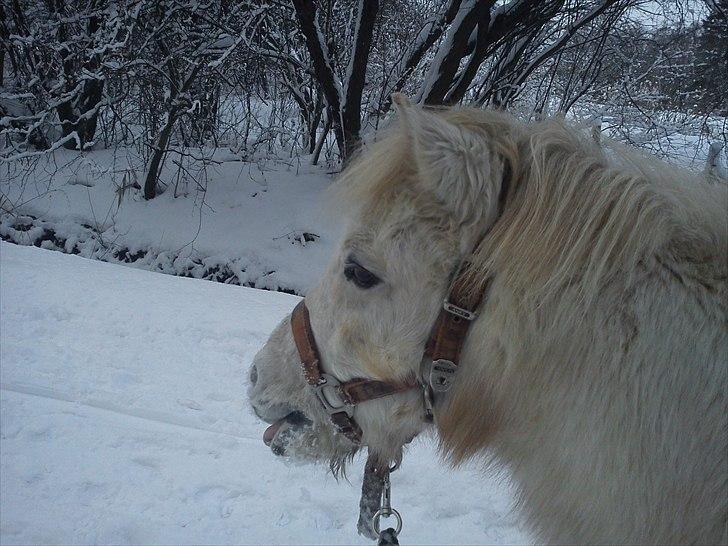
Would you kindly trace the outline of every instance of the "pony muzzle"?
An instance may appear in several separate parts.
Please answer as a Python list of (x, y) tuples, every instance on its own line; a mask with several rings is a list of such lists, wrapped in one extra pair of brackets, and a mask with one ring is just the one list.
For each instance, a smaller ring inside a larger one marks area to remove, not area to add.
[(263, 441), (266, 446), (270, 447), (279, 433), (285, 430), (289, 430), (293, 432), (297, 429), (302, 429), (306, 427), (310, 427), (312, 423), (301, 411), (295, 410), (271, 424), (263, 433)]

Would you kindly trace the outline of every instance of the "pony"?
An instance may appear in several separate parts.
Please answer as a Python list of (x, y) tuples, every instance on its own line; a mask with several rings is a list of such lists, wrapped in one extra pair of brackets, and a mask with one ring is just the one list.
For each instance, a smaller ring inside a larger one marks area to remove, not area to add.
[[(429, 111), (395, 95), (398, 123), (347, 167), (336, 187), (351, 223), (324, 275), (305, 298), (324, 370), (341, 381), (360, 377), (395, 382), (418, 377), (424, 346), (459, 262), (469, 259), (468, 281), (475, 291), (488, 281), (487, 294), (467, 335), (452, 388), (434, 403), (434, 424), (425, 419), (421, 394), (412, 390), (360, 404), (353, 414), (362, 431), (362, 443), (384, 464), (400, 461), (404, 445), (427, 430), (437, 436), (443, 460), (454, 465), (470, 460), (506, 465), (517, 488), (517, 507), (537, 540), (546, 543), (705, 544), (728, 543), (728, 422), (726, 402), (728, 371), (728, 192), (726, 184), (715, 183), (613, 142), (597, 143), (559, 118), (527, 124), (506, 113), (463, 107)], [(358, 447), (338, 433), (302, 375), (288, 317), (283, 320), (254, 359), (250, 371), (249, 398), (256, 415), (271, 424), (263, 436), (275, 453), (304, 460), (328, 461), (339, 472)]]

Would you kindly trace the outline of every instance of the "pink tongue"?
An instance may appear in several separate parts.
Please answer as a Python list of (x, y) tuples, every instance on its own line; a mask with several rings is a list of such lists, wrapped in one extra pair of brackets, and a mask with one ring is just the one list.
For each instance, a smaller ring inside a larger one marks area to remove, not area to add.
[(280, 419), (268, 427), (264, 432), (263, 436), (263, 440), (266, 446), (270, 446), (276, 434), (282, 425), (286, 422), (286, 417)]

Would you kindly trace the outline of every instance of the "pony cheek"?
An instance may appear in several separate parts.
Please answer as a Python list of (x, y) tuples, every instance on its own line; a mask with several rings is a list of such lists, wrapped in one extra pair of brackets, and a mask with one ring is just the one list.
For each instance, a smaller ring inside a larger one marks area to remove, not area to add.
[[(393, 340), (394, 336), (382, 336), (380, 332), (373, 332), (356, 323), (348, 323), (340, 328), (337, 338), (339, 342), (338, 348), (339, 362), (348, 362), (351, 373), (355, 375), (387, 381), (406, 381), (417, 367), (412, 361), (412, 355), (417, 353), (419, 346), (413, 347), (410, 344)], [(395, 329), (382, 329), (390, 332)]]

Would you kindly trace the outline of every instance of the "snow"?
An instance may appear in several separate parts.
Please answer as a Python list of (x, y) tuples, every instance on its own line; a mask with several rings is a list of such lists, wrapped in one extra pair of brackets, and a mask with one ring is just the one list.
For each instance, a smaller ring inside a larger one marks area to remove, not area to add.
[[(134, 180), (142, 181), (144, 164), (130, 147), (117, 150), (96, 150), (85, 154), (59, 149), (55, 156), (41, 159), (28, 174), (28, 179), (23, 185), (15, 176), (0, 180), (0, 191), (18, 214), (34, 216), (42, 220), (60, 236), (75, 241), (92, 237), (81, 225), (91, 226), (98, 235), (81, 250), (84, 256), (109, 260), (120, 250), (149, 252), (149, 256), (131, 265), (176, 274), (193, 273), (198, 264), (231, 266), (242, 283), (273, 289), (282, 288), (302, 293), (314, 284), (328, 261), (340, 233), (341, 223), (325, 194), (332, 180), (323, 168), (310, 166), (305, 157), (286, 161), (246, 162), (228, 150), (220, 149), (191, 152), (197, 157), (204, 152), (210, 162), (204, 171), (198, 171), (200, 163), (184, 165), (196, 176), (176, 186), (170, 160), (162, 177), (170, 186), (163, 194), (150, 201), (144, 201), (141, 190), (130, 187)], [(9, 233), (9, 226), (14, 222), (13, 215), (0, 215), (0, 235), (22, 244), (32, 244), (33, 231), (27, 234)], [(312, 241), (302, 241), (304, 232), (318, 236)]]
[[(265, 425), (253, 416), (244, 398), (246, 369), (271, 330), (299, 299), (289, 295), (165, 275), (2, 242), (0, 248), (0, 544), (293, 544), (371, 544), (355, 534), (363, 459), (351, 465), (350, 482), (336, 482), (323, 467), (286, 465), (260, 441)], [(530, 542), (510, 508), (513, 499), (505, 476), (484, 475), (472, 467), (451, 471), (437, 457), (430, 439), (417, 440), (392, 478), (393, 504), (404, 516), (403, 544), (505, 544)]]

